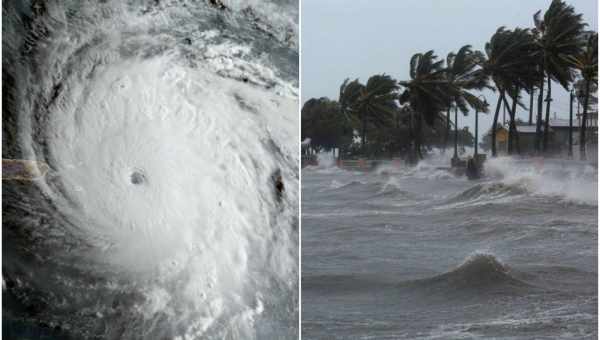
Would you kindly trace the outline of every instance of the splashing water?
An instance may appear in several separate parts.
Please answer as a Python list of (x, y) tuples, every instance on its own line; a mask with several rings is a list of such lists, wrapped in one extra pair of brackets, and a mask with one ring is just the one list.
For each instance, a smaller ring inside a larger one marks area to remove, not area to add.
[(520, 186), (537, 195), (559, 197), (578, 203), (597, 205), (597, 169), (590, 164), (565, 160), (543, 159), (519, 159), (507, 157), (500, 157), (488, 160), (485, 164), (485, 173), (494, 178), (499, 178), (504, 184)]
[(500, 158), (485, 161), (485, 178), (473, 181), (448, 171), (452, 152), (434, 153), (416, 166), (389, 162), (370, 172), (302, 170), (302, 335), (311, 338), (461, 339), (485, 338), (522, 339), (540, 338), (591, 339), (597, 337), (597, 169), (592, 165), (568, 160)]

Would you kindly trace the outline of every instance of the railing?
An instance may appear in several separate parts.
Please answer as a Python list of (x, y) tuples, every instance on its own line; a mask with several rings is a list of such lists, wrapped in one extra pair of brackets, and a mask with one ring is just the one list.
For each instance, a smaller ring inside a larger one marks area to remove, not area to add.
[(359, 171), (369, 171), (379, 166), (399, 167), (403, 165), (403, 161), (399, 159), (385, 160), (376, 160), (359, 159), (355, 160), (338, 160), (336, 165), (340, 168), (348, 170)]

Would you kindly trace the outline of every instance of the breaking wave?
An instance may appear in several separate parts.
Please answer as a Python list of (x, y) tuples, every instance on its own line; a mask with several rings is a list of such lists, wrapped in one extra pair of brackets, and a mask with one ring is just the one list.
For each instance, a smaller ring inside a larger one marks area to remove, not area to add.
[(450, 199), (450, 201), (457, 202), (480, 200), (484, 200), (488, 201), (509, 196), (525, 194), (527, 192), (524, 187), (517, 185), (509, 185), (497, 182), (495, 183), (483, 183), (477, 184), (469, 188)]
[(485, 289), (494, 288), (522, 288), (531, 287), (530, 285), (514, 277), (510, 268), (499, 261), (494, 255), (488, 254), (475, 254), (468, 257), (461, 265), (450, 271), (440, 275), (430, 278), (412, 281), (410, 283), (411, 286), (426, 288), (430, 288), (434, 287), (438, 288), (459, 289), (474, 289), (481, 288)]
[(573, 202), (597, 206), (597, 183), (598, 173), (597, 168), (590, 164), (567, 160), (543, 159), (519, 159), (507, 157), (500, 157), (488, 160), (485, 164), (485, 174), (495, 180), (499, 180), (505, 185), (520, 187), (535, 195), (557, 197)]

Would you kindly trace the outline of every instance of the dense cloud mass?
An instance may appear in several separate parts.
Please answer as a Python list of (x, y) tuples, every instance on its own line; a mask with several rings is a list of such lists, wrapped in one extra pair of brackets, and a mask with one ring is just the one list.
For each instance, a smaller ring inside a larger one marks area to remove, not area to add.
[[(3, 286), (5, 331), (16, 336), (58, 336), (78, 338), (262, 338), (295, 337), (298, 331), (298, 237), (298, 155), (298, 10), (296, 1), (153, 1), (40, 1), (3, 3), (3, 158), (36, 160), (49, 166), (48, 174), (31, 182), (3, 182)], [(279, 175), (286, 188), (278, 194), (274, 182)]]

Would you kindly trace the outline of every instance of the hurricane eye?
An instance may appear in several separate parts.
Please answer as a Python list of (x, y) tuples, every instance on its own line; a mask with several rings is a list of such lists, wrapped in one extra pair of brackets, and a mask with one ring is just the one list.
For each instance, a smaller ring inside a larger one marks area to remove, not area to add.
[(131, 174), (130, 179), (131, 183), (135, 185), (139, 185), (144, 183), (145, 181), (146, 183), (146, 179), (144, 175), (144, 174), (139, 171), (133, 171)]

